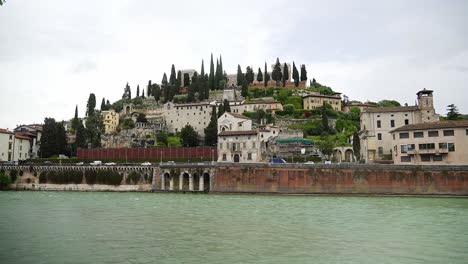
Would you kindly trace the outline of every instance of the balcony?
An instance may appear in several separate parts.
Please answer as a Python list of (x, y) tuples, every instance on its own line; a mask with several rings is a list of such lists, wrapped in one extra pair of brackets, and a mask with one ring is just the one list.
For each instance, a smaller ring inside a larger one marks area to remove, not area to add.
[(421, 154), (434, 154), (438, 153), (436, 151), (436, 149), (418, 149), (420, 150), (416, 153)]
[(435, 152), (437, 153), (444, 154), (448, 154), (449, 151), (448, 148), (440, 148)]

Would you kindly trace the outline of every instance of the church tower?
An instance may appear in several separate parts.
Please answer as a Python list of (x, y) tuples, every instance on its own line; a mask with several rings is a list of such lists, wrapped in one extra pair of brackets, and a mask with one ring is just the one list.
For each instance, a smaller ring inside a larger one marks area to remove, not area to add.
[(439, 115), (435, 113), (435, 111), (433, 103), (433, 92), (432, 90), (428, 90), (424, 89), (420, 91), (417, 93), (418, 105), (421, 115), (421, 120), (423, 123), (440, 121), (439, 120)]

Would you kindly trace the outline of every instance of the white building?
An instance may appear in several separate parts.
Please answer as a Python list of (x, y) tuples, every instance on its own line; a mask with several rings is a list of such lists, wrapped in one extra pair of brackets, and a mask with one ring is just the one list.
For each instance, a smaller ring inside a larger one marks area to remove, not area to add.
[(14, 133), (17, 134), (30, 138), (30, 158), (39, 158), (40, 142), (42, 135), (42, 125), (38, 124), (31, 124), (29, 125), (21, 125), (17, 127), (14, 129)]
[(16, 162), (17, 161), (26, 160), (30, 158), (30, 144), (31, 138), (18, 134), (15, 135), (14, 133), (8, 130), (4, 129), (0, 129), (0, 161), (4, 162), (7, 161), (12, 161)]
[(176, 133), (181, 131), (183, 127), (187, 125), (191, 125), (194, 129), (200, 136), (204, 137), (204, 130), (208, 125), (210, 121), (212, 111), (212, 107), (215, 106), (215, 103), (204, 102), (200, 103), (176, 104), (169, 102), (163, 105), (163, 111), (167, 126), (168, 132), (172, 133)]
[(435, 113), (433, 105), (433, 91), (423, 89), (417, 93), (418, 105), (412, 106), (382, 107), (374, 107), (365, 109), (361, 112), (360, 123), (361, 129), (360, 133), (361, 151), (362, 158), (367, 162), (372, 162), (376, 160), (388, 159), (391, 160), (393, 148), (391, 131), (402, 126), (414, 124), (435, 122), (439, 120), (439, 115)]

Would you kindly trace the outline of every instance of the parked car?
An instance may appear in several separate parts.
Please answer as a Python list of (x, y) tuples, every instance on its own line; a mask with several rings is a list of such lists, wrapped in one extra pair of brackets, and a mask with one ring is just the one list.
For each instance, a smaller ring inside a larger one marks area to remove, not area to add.
[(109, 166), (113, 166), (118, 165), (114, 162), (108, 162), (103, 165)]
[(99, 161), (97, 160), (92, 162), (91, 161), (90, 165), (95, 166), (102, 165), (102, 161)]
[(80, 166), (84, 165), (84, 162), (79, 162), (74, 165)]
[(17, 162), (13, 161), (7, 161), (3, 164), (9, 166), (14, 166), (18, 165)]
[(271, 159), (271, 163), (288, 163), (283, 159), (278, 157), (274, 157)]
[(332, 162), (328, 160), (327, 160), (323, 163), (328, 164), (332, 164)]
[(173, 161), (168, 161), (164, 164), (173, 165), (176, 163)]
[(43, 164), (43, 165), (48, 166), (52, 165), (52, 162), (48, 161), (44, 161)]
[(316, 164), (312, 161), (308, 161), (306, 162), (304, 163), (306, 164)]
[(150, 166), (153, 165), (149, 162), (144, 162), (140, 165), (145, 166)]

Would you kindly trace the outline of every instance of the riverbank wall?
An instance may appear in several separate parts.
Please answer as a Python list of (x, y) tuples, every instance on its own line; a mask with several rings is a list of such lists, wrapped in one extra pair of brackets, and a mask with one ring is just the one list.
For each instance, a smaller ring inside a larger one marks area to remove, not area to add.
[(245, 193), (270, 193), (293, 194), (384, 194), (407, 195), (455, 195), (468, 196), (468, 166), (412, 166), (352, 164), (322, 165), (290, 164), (286, 165), (266, 164), (262, 166), (247, 164), (240, 166), (233, 165), (216, 167), (216, 176), (212, 185), (212, 191), (216, 192)]

